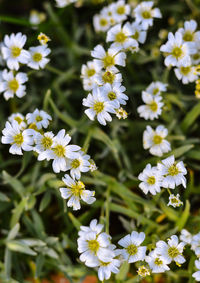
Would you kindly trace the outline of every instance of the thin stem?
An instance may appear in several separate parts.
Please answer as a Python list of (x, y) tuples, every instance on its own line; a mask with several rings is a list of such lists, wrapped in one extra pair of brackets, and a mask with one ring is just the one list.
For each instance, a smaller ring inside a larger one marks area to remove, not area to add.
[(110, 209), (109, 205), (110, 201), (110, 186), (108, 186), (106, 194), (106, 199), (105, 210), (106, 226), (106, 233), (109, 234), (109, 223)]

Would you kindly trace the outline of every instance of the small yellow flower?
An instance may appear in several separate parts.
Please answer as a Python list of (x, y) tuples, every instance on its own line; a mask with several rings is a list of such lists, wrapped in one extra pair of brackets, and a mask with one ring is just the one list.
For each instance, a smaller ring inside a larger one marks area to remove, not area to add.
[(45, 34), (41, 32), (38, 36), (37, 38), (39, 41), (41, 45), (43, 45), (48, 44), (46, 43), (52, 40)]

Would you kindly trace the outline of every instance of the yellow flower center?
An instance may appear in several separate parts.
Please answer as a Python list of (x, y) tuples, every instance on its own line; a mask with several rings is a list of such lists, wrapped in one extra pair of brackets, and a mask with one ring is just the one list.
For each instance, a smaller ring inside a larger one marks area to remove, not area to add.
[(40, 62), (42, 59), (42, 54), (37, 52), (35, 53), (34, 53), (32, 57), (33, 59), (33, 61), (38, 62)]
[(100, 24), (101, 26), (105, 26), (109, 23), (108, 22), (105, 18), (101, 18), (100, 20)]
[(94, 111), (98, 114), (103, 111), (104, 107), (104, 103), (102, 102), (96, 102), (93, 107)]
[(152, 101), (149, 105), (149, 106), (151, 110), (151, 111), (156, 112), (158, 108), (158, 106), (156, 102), (154, 101)]
[(179, 202), (179, 200), (175, 197), (171, 199), (171, 203), (176, 204), (180, 203)]
[(132, 256), (136, 254), (138, 250), (137, 246), (133, 244), (132, 244), (130, 245), (126, 248), (126, 249), (129, 255)]
[(156, 180), (154, 176), (150, 176), (149, 178), (148, 176), (147, 183), (150, 185), (154, 185), (156, 181)]
[(8, 85), (10, 89), (11, 90), (15, 93), (18, 89), (19, 88), (19, 84), (16, 78), (12, 79), (14, 80), (9, 81)]
[(87, 72), (88, 77), (92, 77), (96, 72), (95, 69), (88, 69)]
[(24, 140), (22, 133), (20, 133), (18, 134), (13, 137), (14, 143), (18, 145), (19, 146), (21, 146)]
[(20, 123), (24, 120), (19, 116), (17, 116), (13, 119), (19, 123), (17, 124), (22, 124)]
[(117, 14), (121, 15), (125, 14), (125, 6), (119, 6), (116, 11), (117, 13)]
[(144, 266), (141, 266), (139, 267), (137, 272), (139, 276), (140, 275), (142, 277), (147, 277), (145, 276), (150, 275), (150, 273), (148, 269), (143, 265)]
[(196, 60), (200, 59), (200, 54), (199, 53), (195, 53), (197, 54), (192, 55), (192, 57), (195, 61)]
[(53, 142), (51, 138), (47, 136), (44, 136), (41, 141), (42, 146), (46, 149), (50, 149), (52, 145)]
[(139, 37), (139, 32), (137, 31), (136, 30), (134, 35), (132, 35), (132, 39), (133, 37), (136, 41)]
[(107, 71), (103, 74), (102, 79), (104, 82), (104, 83), (108, 83), (113, 84), (115, 78), (115, 74), (109, 71)]
[(61, 158), (61, 157), (65, 157), (66, 150), (64, 146), (62, 145), (58, 145), (60, 144), (56, 145), (53, 149), (53, 150), (55, 154), (56, 155)]
[(29, 129), (32, 129), (38, 131), (38, 129), (35, 123), (31, 123), (29, 126)]
[(43, 120), (43, 118), (39, 115), (37, 116), (36, 116), (35, 120), (36, 118), (36, 122), (39, 122)]
[(103, 59), (104, 67), (105, 69), (110, 66), (113, 66), (115, 63), (114, 57), (111, 56), (107, 54)]
[(183, 40), (186, 41), (193, 41), (194, 36), (190, 31), (186, 31), (184, 35), (183, 36)]
[(80, 165), (80, 161), (78, 159), (74, 159), (71, 163), (71, 167), (75, 169), (79, 167)]
[(147, 11), (143, 11), (142, 13), (142, 17), (145, 19), (150, 19), (151, 17), (151, 12), (146, 10)]
[(180, 253), (178, 249), (174, 246), (173, 246), (168, 249), (168, 253), (169, 257), (174, 258), (178, 256), (179, 254), (180, 256)]
[(172, 176), (178, 175), (179, 174), (179, 170), (176, 165), (177, 164), (174, 164), (168, 168), (168, 174)]
[(174, 47), (171, 54), (176, 58), (176, 59), (181, 58), (182, 54), (183, 56), (183, 51), (182, 51), (181, 47)]
[(107, 266), (111, 263), (110, 262), (106, 262), (100, 261), (100, 266)]
[(154, 135), (153, 140), (154, 144), (158, 144), (162, 143), (163, 138), (162, 137), (158, 135)]
[(154, 260), (154, 263), (158, 266), (162, 265), (163, 263), (163, 261), (161, 259), (157, 258)]
[(21, 48), (17, 47), (16, 48), (15, 46), (11, 48), (11, 51), (12, 57), (16, 58), (17, 57), (21, 54)]
[(111, 91), (111, 92), (108, 93), (108, 97), (111, 101), (116, 99), (117, 97), (115, 93)]
[(154, 88), (153, 91), (153, 95), (155, 95), (159, 92), (159, 88)]
[(191, 70), (191, 66), (183, 67), (183, 65), (180, 69), (180, 70), (183, 75), (187, 75)]
[(127, 37), (121, 30), (120, 32), (116, 34), (115, 39), (116, 42), (120, 43), (124, 43), (127, 38)]
[(76, 182), (76, 184), (71, 186), (71, 190), (73, 195), (78, 196), (76, 197), (80, 196), (85, 187), (84, 183), (80, 181)]
[(88, 242), (88, 246), (91, 251), (96, 254), (100, 246), (97, 240), (91, 240), (89, 241)]

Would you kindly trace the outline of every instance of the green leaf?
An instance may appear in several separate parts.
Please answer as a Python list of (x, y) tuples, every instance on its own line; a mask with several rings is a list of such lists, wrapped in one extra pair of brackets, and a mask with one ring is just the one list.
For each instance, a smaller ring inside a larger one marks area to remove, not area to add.
[(6, 196), (7, 195), (1, 192), (0, 193), (0, 201), (3, 202), (10, 202), (10, 199)]
[(51, 193), (50, 192), (46, 192), (43, 197), (40, 203), (39, 210), (41, 212), (47, 207), (51, 200)]
[(178, 158), (185, 154), (187, 152), (191, 150), (194, 146), (193, 144), (188, 144), (190, 145), (185, 145), (180, 147), (173, 150), (169, 153), (164, 156), (164, 158), (169, 156), (174, 155), (176, 159), (177, 158)]
[(184, 132), (188, 132), (187, 131), (190, 127), (193, 124), (200, 114), (200, 102), (194, 106), (185, 117), (182, 123), (181, 122), (181, 127)]
[(20, 228), (20, 224), (18, 223), (16, 223), (16, 224), (10, 231), (7, 238), (8, 242), (10, 240), (12, 240), (16, 237), (18, 233)]
[(125, 280), (127, 275), (129, 271), (130, 265), (128, 262), (125, 262), (121, 265), (119, 273), (116, 275), (116, 279), (119, 280), (123, 280), (123, 281)]
[(178, 230), (180, 231), (184, 228), (187, 221), (189, 217), (190, 213), (190, 204), (188, 200), (186, 200), (186, 203), (184, 211), (181, 214), (181, 215), (178, 220), (176, 224), (177, 224)]
[(30, 248), (19, 240), (12, 240), (14, 241), (10, 241), (6, 243), (7, 246), (9, 250), (18, 252), (23, 253), (30, 255), (33, 255), (34, 256), (38, 254)]
[(11, 221), (11, 225), (10, 223), (11, 228), (18, 222), (22, 214), (25, 209), (25, 207), (27, 202), (27, 198), (23, 198), (19, 204), (13, 209), (12, 214)]
[(70, 212), (69, 211), (68, 215), (72, 222), (72, 223), (77, 230), (81, 230), (80, 229), (81, 224), (76, 217), (74, 217), (74, 215)]
[(24, 187), (21, 182), (17, 179), (8, 174), (6, 171), (3, 171), (2, 176), (3, 176), (3, 180), (4, 180), (6, 184), (8, 184), (22, 197), (23, 197), (26, 191)]

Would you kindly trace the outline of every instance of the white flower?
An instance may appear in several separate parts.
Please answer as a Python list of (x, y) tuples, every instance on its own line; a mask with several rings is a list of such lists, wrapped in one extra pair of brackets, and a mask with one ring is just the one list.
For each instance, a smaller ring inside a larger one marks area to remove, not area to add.
[(150, 119), (151, 120), (157, 119), (161, 114), (162, 112), (162, 106), (164, 105), (162, 101), (161, 103), (162, 98), (163, 97), (159, 96), (152, 97), (152, 95), (144, 91), (142, 93), (142, 98), (145, 103), (145, 105), (142, 105), (137, 108), (138, 114), (139, 112), (140, 117), (142, 117), (146, 120)]
[(166, 264), (170, 264), (173, 260), (174, 261), (179, 265), (184, 263), (185, 261), (185, 259), (182, 254), (184, 249), (185, 243), (181, 242), (179, 243), (178, 237), (176, 235), (172, 235), (168, 240), (168, 244), (163, 241), (158, 241), (156, 244), (156, 249), (155, 249), (158, 254), (160, 254), (165, 261)]
[(35, 123), (37, 128), (37, 129), (41, 130), (39, 129), (45, 128), (45, 130), (48, 126), (49, 125), (49, 121), (53, 120), (52, 119), (51, 116), (44, 111), (42, 110), (35, 109), (33, 113), (28, 113), (26, 116), (27, 121), (28, 125), (33, 124), (31, 123)]
[(191, 249), (196, 253), (194, 254), (198, 257), (200, 257), (200, 232), (196, 234), (192, 237), (191, 244)]
[(127, 4), (126, 5), (124, 0), (119, 0), (115, 3), (113, 4), (116, 4), (112, 6), (113, 10), (113, 16), (116, 22), (121, 22), (127, 19), (127, 17), (130, 13), (131, 7), (130, 9), (130, 5)]
[(161, 273), (170, 270), (170, 269), (167, 265), (168, 261), (167, 263), (166, 258), (161, 255), (159, 255), (155, 250), (151, 252), (150, 252), (148, 256), (145, 257), (145, 261), (149, 264), (149, 266), (151, 269), (152, 273)]
[(142, 25), (136, 22), (133, 22), (131, 25), (132, 31), (132, 35), (131, 37), (137, 41), (142, 44), (146, 41), (147, 32), (143, 29)]
[(24, 130), (22, 131), (17, 121), (13, 121), (12, 124), (8, 122), (6, 122), (6, 125), (2, 132), (3, 134), (1, 141), (4, 144), (11, 144), (9, 151), (12, 154), (23, 155), (22, 150), (26, 151), (30, 151), (34, 148), (32, 146), (33, 144), (33, 139), (32, 134), (33, 136), (33, 130), (29, 129)]
[(177, 186), (181, 184), (186, 188), (186, 178), (183, 176), (187, 174), (187, 171), (182, 161), (178, 162), (175, 161), (174, 155), (171, 156), (161, 161), (162, 162), (157, 164), (158, 169), (163, 177), (162, 186), (162, 187), (166, 188), (170, 188), (173, 189)]
[(195, 44), (192, 42), (184, 42), (182, 38), (182, 34), (180, 32), (176, 32), (174, 36), (171, 32), (168, 35), (168, 40), (165, 44), (161, 46), (160, 51), (164, 52), (168, 55), (165, 59), (165, 65), (168, 66), (172, 65), (173, 66), (178, 66), (178, 64), (190, 64), (191, 60), (190, 55), (195, 53), (196, 52), (195, 48)]
[(34, 9), (30, 11), (29, 22), (33, 25), (38, 25), (46, 19), (46, 17), (45, 13), (37, 11), (37, 10)]
[(50, 50), (47, 46), (48, 45), (40, 45), (35, 47), (30, 47), (29, 50), (30, 54), (30, 58), (28, 64), (29, 67), (33, 69), (39, 70), (41, 68), (43, 69), (50, 60), (47, 58), (45, 57), (48, 56), (51, 51)]
[(61, 194), (62, 198), (67, 199), (69, 199), (67, 203), (68, 208), (69, 207), (73, 207), (73, 210), (79, 210), (81, 206), (80, 205), (80, 200), (82, 200), (87, 203), (90, 204), (91, 204), (97, 199), (94, 197), (95, 193), (94, 191), (86, 190), (85, 191), (85, 186), (83, 182), (79, 181), (76, 181), (66, 174), (62, 179), (64, 183), (65, 183), (67, 187), (61, 188), (60, 189)]
[(112, 43), (111, 47), (116, 48), (116, 47), (120, 49), (129, 49), (129, 48), (136, 51), (138, 50), (138, 45), (139, 47), (137, 40), (131, 37), (134, 35), (134, 30), (129, 22), (128, 22), (123, 26), (123, 28), (121, 24), (118, 24), (113, 27), (108, 31), (106, 41), (109, 42), (113, 42), (113, 45)]
[(101, 86), (107, 83), (112, 84), (117, 83), (121, 83), (122, 81), (122, 77), (121, 73), (115, 72), (117, 71), (106, 70), (104, 71), (102, 71), (97, 74), (95, 80), (97, 85)]
[(116, 3), (111, 3), (109, 6), (105, 7), (102, 9), (100, 14), (102, 14), (100, 15), (106, 17), (106, 18), (112, 27), (115, 23), (116, 25), (116, 20), (114, 16), (115, 9), (116, 5)]
[(93, 22), (94, 28), (96, 32), (100, 32), (100, 31), (104, 32), (108, 30), (110, 26), (110, 21), (108, 17), (106, 16), (108, 15), (102, 14), (100, 15), (95, 15), (93, 18)]
[(48, 154), (51, 149), (53, 144), (53, 140), (54, 134), (51, 132), (46, 132), (43, 134), (36, 132), (34, 139), (35, 139), (35, 145), (34, 149), (38, 154), (38, 160), (41, 161), (45, 159), (49, 160), (51, 159), (47, 157), (49, 156)]
[(160, 188), (162, 184), (162, 175), (161, 177), (159, 170), (158, 171), (157, 167), (151, 167), (150, 163), (149, 165), (148, 163), (142, 173), (139, 174), (138, 178), (141, 182), (142, 181), (139, 185), (140, 189), (146, 194), (149, 192), (153, 195), (155, 195), (160, 192)]
[(174, 194), (170, 194), (169, 199), (169, 201), (167, 205), (169, 206), (170, 205), (174, 207), (175, 208), (180, 206), (183, 205), (183, 201), (182, 203), (179, 198), (181, 196), (178, 194), (175, 196)]
[(165, 153), (169, 152), (171, 149), (170, 143), (165, 139), (167, 137), (168, 133), (168, 131), (164, 126), (161, 125), (157, 126), (155, 130), (153, 130), (151, 126), (147, 126), (146, 129), (143, 134), (143, 145), (144, 149), (151, 149), (149, 150), (151, 154), (157, 156), (162, 156), (164, 152)]
[(109, 70), (118, 71), (118, 69), (114, 65), (125, 66), (125, 64), (126, 54), (123, 52), (119, 52), (120, 49), (118, 48), (109, 48), (106, 52), (105, 50), (101, 45), (97, 45), (91, 53), (92, 57), (96, 58), (98, 59), (94, 59), (94, 63), (100, 68), (102, 69), (103, 68), (107, 70)]
[(141, 23), (142, 26), (144, 30), (147, 30), (149, 26), (152, 26), (153, 24), (153, 18), (161, 18), (162, 16), (159, 9), (157, 8), (152, 8), (154, 3), (152, 2), (154, 1), (144, 1), (146, 2), (142, 2), (138, 5), (136, 7), (134, 10), (134, 15), (136, 19), (136, 22)]
[(54, 0), (56, 1), (56, 5), (58, 8), (62, 8), (68, 5), (77, 1), (78, 0)]
[(111, 273), (117, 274), (119, 272), (119, 268), (121, 263), (119, 259), (115, 259), (114, 257), (108, 261), (99, 261), (98, 276), (99, 280), (102, 281), (107, 280), (111, 277)]
[(19, 63), (26, 64), (27, 64), (30, 57), (30, 56), (29, 52), (23, 49), (25, 43), (27, 38), (25, 38), (27, 37), (20, 32), (16, 34), (12, 33), (9, 37), (7, 34), (4, 38), (4, 45), (1, 50), (2, 50), (2, 54), (5, 61), (6, 59), (8, 68), (18, 70), (19, 68)]
[(180, 240), (184, 242), (186, 244), (191, 244), (192, 238), (192, 234), (188, 231), (186, 229), (182, 229), (181, 231)]
[(148, 93), (154, 95), (152, 96), (159, 95), (163, 92), (166, 92), (167, 88), (167, 84), (161, 83), (163, 82), (155, 81), (157, 82), (152, 82), (146, 89), (145, 91)]
[(41, 45), (45, 45), (50, 41), (52, 40), (45, 34), (41, 32), (40, 33), (37, 38), (39, 41)]
[(100, 87), (100, 93), (104, 96), (105, 96), (108, 101), (112, 101), (112, 102), (115, 106), (115, 108), (119, 108), (120, 104), (124, 105), (126, 104), (126, 100), (128, 100), (128, 96), (124, 94), (124, 92), (126, 89), (125, 87), (120, 84), (122, 83), (115, 83), (111, 85), (107, 83), (104, 86)]
[(190, 64), (186, 64), (182, 65), (178, 64), (178, 67), (174, 69), (175, 74), (178, 79), (181, 80), (182, 80), (183, 85), (184, 84), (188, 84), (188, 83), (196, 81), (198, 78), (197, 74), (196, 76), (195, 73), (195, 66), (193, 66)]
[(53, 139), (53, 143), (50, 151), (46, 152), (46, 156), (47, 160), (52, 159), (53, 159), (53, 161), (52, 166), (55, 173), (59, 173), (60, 171), (64, 171), (68, 170), (66, 169), (67, 167), (66, 158), (68, 158), (72, 159), (77, 157), (77, 151), (81, 150), (80, 149), (80, 147), (76, 145), (68, 145), (71, 139), (71, 137), (67, 134), (65, 134), (65, 130), (63, 129), (58, 132), (58, 133)]
[(81, 78), (84, 80), (90, 80), (91, 84), (90, 87), (87, 83), (86, 85), (88, 85), (87, 89), (83, 81), (85, 91), (86, 90), (92, 90), (96, 84), (95, 79), (96, 74), (102, 69), (93, 61), (88, 61), (86, 65), (84, 64), (82, 65), (81, 72)]
[(179, 32), (182, 34), (183, 40), (183, 41), (188, 42), (196, 42), (198, 44), (200, 41), (200, 31), (195, 32), (197, 28), (197, 22), (195, 20), (191, 20), (189, 21), (185, 21), (184, 24), (184, 28), (179, 28), (178, 31)]
[(5, 68), (2, 73), (2, 81), (0, 84), (0, 92), (4, 92), (4, 98), (7, 100), (14, 97), (14, 94), (16, 94), (16, 96), (20, 98), (26, 95), (26, 86), (22, 84), (24, 84), (27, 80), (28, 82), (28, 78), (26, 74), (21, 72), (18, 73), (17, 72), (15, 76), (12, 71), (10, 71), (8, 72)]
[(78, 233), (79, 237), (84, 237), (87, 233), (92, 232), (96, 232), (96, 234), (100, 234), (100, 233), (102, 230), (104, 226), (102, 224), (98, 224), (98, 223), (96, 219), (93, 219), (90, 223), (89, 227), (87, 226), (80, 226), (80, 231)]
[(145, 234), (142, 232), (139, 233), (135, 231), (131, 232), (133, 233), (127, 235), (118, 242), (118, 244), (124, 248), (120, 250), (121, 254), (126, 261), (127, 259), (128, 263), (129, 263), (138, 262), (136, 261), (144, 260), (146, 255), (146, 246), (141, 246), (141, 245), (145, 238)]
[(13, 121), (16, 121), (18, 123), (21, 130), (26, 128), (27, 126), (25, 122), (25, 117), (20, 113), (13, 113), (9, 118), (8, 116), (8, 121), (11, 122), (12, 125)]
[(82, 151), (78, 151), (80, 152), (77, 152), (77, 155), (75, 159), (68, 159), (67, 162), (67, 170), (70, 170), (70, 175), (71, 175), (73, 179), (80, 179), (81, 175), (81, 172), (88, 172), (90, 169), (90, 161), (89, 163), (90, 156), (86, 154)]
[(101, 125), (106, 125), (106, 121), (109, 121), (109, 123), (112, 119), (111, 115), (108, 113), (115, 113), (114, 106), (112, 102), (106, 100), (106, 98), (102, 96), (99, 90), (99, 88), (94, 88), (92, 94), (88, 94), (87, 98), (84, 98), (83, 101), (83, 105), (87, 107), (89, 107), (89, 109), (85, 110), (86, 115), (90, 118), (88, 119), (94, 120), (95, 116), (97, 116), (97, 119)]
[(194, 277), (196, 281), (200, 281), (200, 260), (195, 260), (195, 265), (198, 270), (199, 271), (197, 271), (191, 275), (193, 276), (191, 277)]

